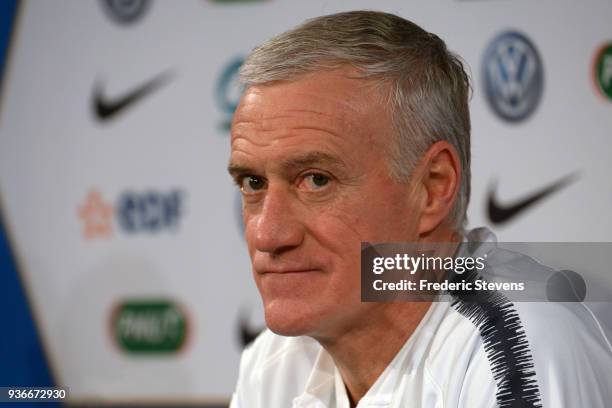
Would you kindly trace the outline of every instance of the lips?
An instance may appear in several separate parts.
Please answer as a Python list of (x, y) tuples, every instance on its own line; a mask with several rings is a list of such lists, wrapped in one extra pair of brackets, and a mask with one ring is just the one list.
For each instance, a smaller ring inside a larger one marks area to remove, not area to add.
[(274, 259), (267, 257), (256, 257), (253, 262), (253, 269), (256, 274), (294, 274), (311, 272), (316, 271), (320, 271), (321, 267), (313, 262), (305, 262), (302, 260), (294, 260), (296, 261)]
[(319, 271), (317, 269), (305, 268), (286, 269), (282, 268), (284, 269), (271, 269), (257, 270), (255, 271), (259, 274), (295, 274), (313, 272)]
[(311, 297), (320, 295), (327, 288), (329, 276), (326, 271), (324, 259), (315, 260), (310, 256), (286, 258), (269, 256), (268, 254), (255, 254), (253, 262), (254, 279), (265, 302), (269, 302), (275, 299), (284, 299), (292, 302), (306, 296)]
[(281, 271), (271, 272), (263, 271), (258, 273), (255, 279), (264, 299), (271, 299), (279, 297), (284, 298), (293, 298), (302, 296), (305, 293), (309, 293), (314, 296), (320, 293), (323, 289), (327, 280), (325, 275), (318, 270), (288, 270), (284, 269)]

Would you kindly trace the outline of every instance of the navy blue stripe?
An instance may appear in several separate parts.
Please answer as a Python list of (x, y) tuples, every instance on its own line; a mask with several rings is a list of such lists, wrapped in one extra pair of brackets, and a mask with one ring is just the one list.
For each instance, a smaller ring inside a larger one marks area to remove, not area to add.
[(17, 0), (4, 0), (0, 2), (0, 93), (2, 90), (2, 86), (4, 74), (5, 60), (8, 56), (9, 45), (14, 22), (17, 10)]
[(3, 224), (0, 222), (0, 320), (2, 327), (0, 334), (0, 386), (10, 386), (14, 385), (27, 386), (53, 386), (53, 382), (46, 362), (41, 344), (23, 288), (19, 279), (15, 262), (10, 249)]
[[(478, 328), (497, 388), (496, 399), (499, 408), (541, 408), (540, 391), (536, 380), (533, 359), (523, 325), (513, 303), (508, 300), (504, 295), (496, 291), (480, 291), (476, 293), (468, 291), (450, 291), (453, 298), (452, 306), (461, 314), (468, 319)], [(462, 275), (453, 273), (453, 282), (473, 282), (480, 277), (477, 272), (473, 270)]]

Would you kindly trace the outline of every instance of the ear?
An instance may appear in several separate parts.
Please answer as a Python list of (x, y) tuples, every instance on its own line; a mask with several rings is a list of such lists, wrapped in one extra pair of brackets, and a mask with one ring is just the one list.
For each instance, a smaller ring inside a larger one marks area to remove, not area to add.
[(429, 148), (422, 157), (419, 165), (420, 181), (423, 197), (418, 228), (418, 232), (420, 236), (430, 233), (446, 220), (454, 205), (459, 188), (461, 176), (461, 168), (458, 155), (454, 147), (446, 141), (438, 141)]

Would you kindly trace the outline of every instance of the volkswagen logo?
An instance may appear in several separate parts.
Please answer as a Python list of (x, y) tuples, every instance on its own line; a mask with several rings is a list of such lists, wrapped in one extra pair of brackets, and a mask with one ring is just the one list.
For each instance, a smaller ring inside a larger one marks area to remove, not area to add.
[(490, 106), (497, 115), (508, 122), (518, 122), (526, 119), (534, 112), (541, 98), (544, 83), (543, 66), (539, 55), (533, 43), (524, 35), (515, 31), (508, 31), (497, 36), (490, 44), (485, 53), (482, 69), (486, 96)]

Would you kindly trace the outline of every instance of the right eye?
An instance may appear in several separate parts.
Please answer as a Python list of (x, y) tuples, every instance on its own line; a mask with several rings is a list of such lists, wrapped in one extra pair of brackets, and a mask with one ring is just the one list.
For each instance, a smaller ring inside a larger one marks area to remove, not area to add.
[(245, 194), (252, 194), (257, 192), (265, 188), (266, 182), (263, 178), (255, 176), (246, 176), (241, 179), (240, 183), (240, 187), (241, 191)]

